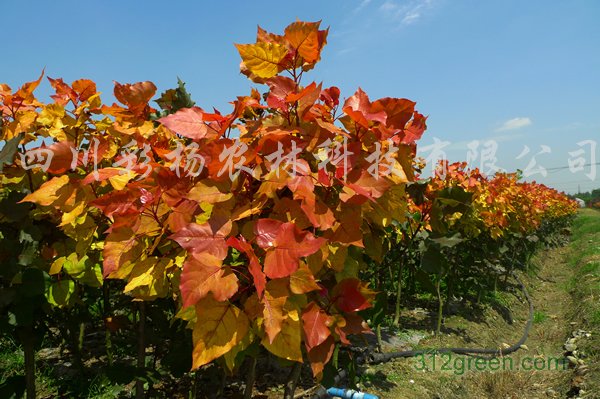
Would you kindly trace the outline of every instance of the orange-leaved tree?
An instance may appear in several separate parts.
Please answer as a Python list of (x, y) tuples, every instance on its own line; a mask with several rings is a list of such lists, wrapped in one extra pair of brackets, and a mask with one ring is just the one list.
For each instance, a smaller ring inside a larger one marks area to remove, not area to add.
[(42, 77), (14, 92), (6, 85), (0, 86), (3, 140), (8, 140), (2, 158), (3, 171), (1, 190), (23, 192), (21, 204), (32, 203), (28, 217), (46, 220), (62, 232), (62, 239), (48, 240), (37, 249), (41, 262), (30, 264), (51, 276), (50, 286), (63, 289), (50, 302), (63, 307), (77, 291), (63, 281), (100, 286), (104, 278), (126, 281), (124, 292), (138, 302), (169, 296), (180, 302), (179, 316), (193, 328), (193, 369), (218, 359), (233, 370), (251, 345), (258, 343), (276, 356), (296, 362), (310, 361), (314, 375), (320, 375), (338, 343), (349, 344), (348, 335), (369, 330), (357, 312), (370, 307), (374, 293), (357, 277), (366, 256), (380, 261), (389, 246), (385, 229), (406, 216), (405, 185), (414, 179), (413, 160), (417, 142), (426, 128), (426, 118), (415, 110), (415, 102), (400, 98), (384, 98), (373, 101), (360, 89), (343, 101), (338, 88), (303, 82), (304, 74), (318, 63), (329, 32), (316, 23), (294, 22), (280, 36), (259, 28), (256, 43), (236, 45), (242, 59), (241, 70), (253, 82), (267, 85), (262, 96), (257, 90), (233, 100), (231, 113), (210, 112), (184, 101), (171, 89), (158, 100), (162, 112), (149, 105), (157, 90), (153, 83), (115, 84), (114, 95), (120, 104), (104, 105), (93, 81), (78, 80), (69, 85), (59, 79), (49, 79), (56, 93), (50, 103), (39, 102), (32, 94)]

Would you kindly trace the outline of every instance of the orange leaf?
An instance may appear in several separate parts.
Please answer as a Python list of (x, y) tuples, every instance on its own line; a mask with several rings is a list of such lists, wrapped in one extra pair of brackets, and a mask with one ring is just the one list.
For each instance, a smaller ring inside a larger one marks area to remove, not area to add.
[(314, 63), (319, 60), (322, 44), (319, 39), (319, 34), (318, 30), (320, 22), (311, 23), (298, 21), (293, 23), (286, 27), (284, 36), (294, 50), (303, 58), (305, 62)]
[(46, 148), (52, 152), (52, 156), (50, 164), (47, 171), (53, 174), (61, 174), (72, 168), (71, 167), (73, 160), (73, 152), (74, 148), (73, 143), (61, 141), (50, 146)]
[(385, 124), (387, 115), (386, 112), (378, 108), (373, 107), (366, 93), (359, 87), (354, 95), (348, 98), (344, 104), (343, 111), (354, 121), (367, 129), (370, 127), (369, 122), (371, 121), (383, 123)]
[(175, 113), (159, 119), (159, 122), (176, 133), (194, 140), (199, 140), (210, 135), (211, 138), (216, 138), (216, 131), (208, 126), (205, 122), (204, 111), (198, 107), (180, 109), (180, 110)]
[(103, 250), (103, 276), (106, 277), (116, 272), (125, 265), (130, 265), (139, 259), (145, 249), (145, 245), (137, 239), (136, 235), (130, 227), (123, 227), (118, 229), (114, 229), (106, 238)]
[(276, 279), (268, 282), (265, 289), (264, 296), (261, 302), (263, 303), (264, 328), (270, 343), (272, 343), (276, 337), (281, 331), (284, 318), (284, 306), (290, 294), (287, 287), (287, 280), (283, 279)]
[(183, 300), (183, 307), (191, 306), (195, 304), (200, 300), (204, 298), (211, 292), (217, 301), (224, 301), (232, 297), (238, 291), (238, 279), (231, 271), (229, 267), (222, 267), (222, 260), (207, 252), (198, 252), (190, 255), (183, 266), (183, 270), (181, 274), (180, 289)]
[(81, 101), (85, 101), (98, 92), (97, 91), (96, 85), (93, 81), (86, 79), (80, 79), (73, 82), (72, 85), (73, 90), (76, 92), (80, 100)]
[(294, 273), (290, 275), (290, 287), (291, 291), (295, 294), (302, 294), (321, 289), (321, 288), (317, 283), (313, 274), (306, 264), (302, 262), (299, 268)]
[(32, 202), (44, 206), (56, 205), (61, 202), (63, 202), (71, 196), (74, 188), (69, 182), (69, 178), (66, 174), (59, 177), (55, 177), (41, 185), (39, 189), (28, 195), (20, 202)]
[(114, 94), (118, 101), (128, 106), (129, 110), (134, 114), (138, 116), (143, 116), (145, 112), (149, 109), (148, 103), (156, 93), (157, 87), (151, 82), (148, 81), (144, 82), (140, 82), (132, 84), (122, 84), (115, 82)]
[(179, 231), (171, 235), (169, 238), (179, 243), (179, 245), (190, 252), (207, 253), (213, 255), (222, 260), (227, 256), (228, 249), (225, 239), (231, 230), (232, 224), (229, 220), (223, 224), (210, 220), (209, 222), (202, 224), (191, 223)]
[(416, 103), (407, 99), (391, 98), (388, 97), (377, 100), (372, 104), (371, 111), (376, 112), (384, 111), (386, 114), (386, 126), (395, 129), (404, 129), (405, 126), (412, 117), (414, 109)]

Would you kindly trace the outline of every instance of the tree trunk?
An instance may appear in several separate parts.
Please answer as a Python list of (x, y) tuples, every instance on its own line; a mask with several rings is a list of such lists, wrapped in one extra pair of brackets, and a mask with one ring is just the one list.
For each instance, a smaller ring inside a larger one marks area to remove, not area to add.
[(256, 376), (256, 370), (257, 358), (252, 356), (249, 360), (249, 368), (246, 375), (246, 384), (244, 392), (244, 399), (251, 399), (252, 397), (253, 387), (255, 382)]
[(284, 399), (294, 399), (294, 395), (296, 388), (298, 382), (301, 374), (302, 364), (303, 363), (295, 362), (289, 375), (288, 380), (285, 387), (284, 395)]
[[(137, 365), (138, 373), (141, 373), (145, 368), (145, 302), (139, 302), (138, 321), (138, 344)], [(144, 399), (145, 395), (144, 390), (144, 381), (139, 376), (136, 382), (136, 399)]]
[(404, 259), (400, 259), (399, 262), (400, 262), (399, 266), (397, 282), (397, 291), (395, 308), (395, 312), (393, 322), (393, 326), (398, 326), (400, 318), (401, 310), (401, 304), (402, 286), (404, 266)]
[(26, 387), (26, 399), (36, 399), (35, 372), (35, 360), (34, 339), (32, 326), (26, 326), (21, 331), (21, 341), (23, 346), (24, 352)]
[(444, 304), (441, 293), (441, 277), (437, 280), (436, 284), (436, 288), (438, 300), (438, 312), (437, 316), (436, 335), (439, 336), (441, 329), (442, 320), (443, 316), (443, 306)]
[(112, 310), (110, 302), (110, 290), (108, 284), (106, 280), (104, 280), (102, 290), (103, 288), (103, 303), (104, 307), (103, 310), (103, 315), (105, 323), (105, 350), (107, 358), (108, 366), (112, 366), (113, 360), (112, 341), (111, 336), (111, 332), (106, 323), (107, 319), (112, 316)]

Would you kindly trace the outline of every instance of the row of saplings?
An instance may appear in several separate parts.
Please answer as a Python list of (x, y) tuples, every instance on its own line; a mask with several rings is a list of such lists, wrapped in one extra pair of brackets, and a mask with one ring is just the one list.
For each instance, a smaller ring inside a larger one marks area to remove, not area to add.
[[(178, 305), (173, 299), (165, 298), (150, 302), (138, 302), (123, 294), (124, 283), (106, 278), (98, 288), (76, 282), (77, 298), (66, 308), (50, 307), (44, 274), (30, 270), (23, 288), (27, 302), (16, 304), (32, 311), (13, 312), (16, 317), (32, 317), (31, 323), (4, 319), (3, 346), (11, 340), (21, 343), (26, 356), (38, 350), (37, 365), (46, 373), (54, 374), (59, 395), (82, 396), (94, 390), (100, 392), (112, 386), (123, 387), (135, 381), (143, 386), (138, 391), (153, 396), (179, 395), (183, 397), (223, 397), (248, 385), (247, 396), (251, 392), (259, 370), (258, 387), (264, 389), (275, 384), (293, 382), (294, 388), (299, 377), (284, 370), (293, 363), (273, 357), (257, 345), (246, 350), (250, 356), (238, 370), (238, 378), (231, 375), (219, 360), (190, 374), (192, 342), (191, 332), (184, 321), (175, 317)], [(361, 273), (378, 291), (373, 307), (361, 312), (379, 338), (381, 325), (399, 325), (401, 309), (419, 294), (430, 294), (430, 306), (437, 316), (435, 325), (422, 327), (440, 332), (445, 304), (451, 299), (459, 298), (484, 304), (497, 289), (514, 289), (508, 276), (514, 270), (527, 268), (531, 257), (538, 248), (558, 244), (571, 218), (567, 216), (545, 221), (538, 228), (525, 233), (516, 233), (493, 239), (482, 232), (473, 240), (447, 228), (436, 231), (429, 219), (433, 216), (443, 221), (458, 210), (469, 212), (472, 205), (464, 198), (459, 205), (452, 201), (432, 201), (426, 197), (427, 182), (420, 182), (413, 187), (409, 201), (420, 205), (421, 211), (408, 212), (406, 223), (395, 225), (382, 245), (389, 245), (389, 252), (377, 263), (366, 257)], [(355, 357), (351, 351), (336, 349), (335, 357), (325, 368), (321, 383), (325, 385), (332, 382), (339, 368), (355, 369)], [(5, 372), (1, 397), (10, 397), (9, 392), (23, 393), (26, 378), (13, 369), (13, 374)], [(10, 230), (10, 224), (4, 223), (1, 230), (6, 242), (18, 232)], [(33, 221), (30, 229), (32, 233), (42, 234), (48, 227)], [(301, 378), (305, 386), (315, 384), (309, 372)], [(143, 368), (135, 366), (140, 356), (145, 364)], [(464, 190), (460, 189), (453, 196), (464, 195)], [(127, 396), (124, 387), (119, 396)], [(429, 207), (421, 206), (428, 201)]]

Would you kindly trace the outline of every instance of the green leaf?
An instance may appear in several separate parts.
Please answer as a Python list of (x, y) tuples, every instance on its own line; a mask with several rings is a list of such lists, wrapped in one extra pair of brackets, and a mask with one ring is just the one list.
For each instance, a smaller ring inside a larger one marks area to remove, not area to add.
[(185, 87), (185, 82), (178, 78), (178, 87), (175, 89), (170, 89), (164, 92), (161, 96), (156, 102), (162, 110), (166, 111), (168, 115), (169, 114), (174, 113), (183, 108), (190, 108), (194, 106), (195, 102), (191, 99), (191, 95), (187, 91)]
[(447, 268), (447, 262), (446, 257), (442, 254), (440, 249), (438, 245), (429, 245), (426, 249), (421, 256), (421, 268), (425, 271), (431, 274), (436, 274), (440, 275), (444, 273)]
[(3, 166), (12, 164), (14, 159), (15, 154), (18, 150), (18, 146), (25, 134), (20, 132), (18, 135), (7, 141), (3, 148), (0, 151), (0, 172), (4, 171), (3, 170)]
[(430, 239), (439, 245), (441, 247), (451, 248), (464, 241), (465, 240), (461, 237), (459, 233), (458, 233), (451, 236)]
[(26, 297), (32, 297), (45, 294), (45, 277), (43, 271), (35, 268), (27, 268), (22, 272), (21, 279), (21, 284), (19, 287), (19, 296)]
[(60, 307), (68, 306), (72, 300), (72, 296), (75, 291), (75, 282), (70, 279), (63, 279), (63, 280), (54, 282), (50, 286), (47, 293), (47, 299), (49, 303), (55, 306)]
[(6, 220), (13, 223), (23, 222), (27, 218), (30, 208), (31, 208), (30, 204), (23, 203), (19, 203), (26, 195), (17, 191), (10, 191), (0, 202), (0, 220)]

